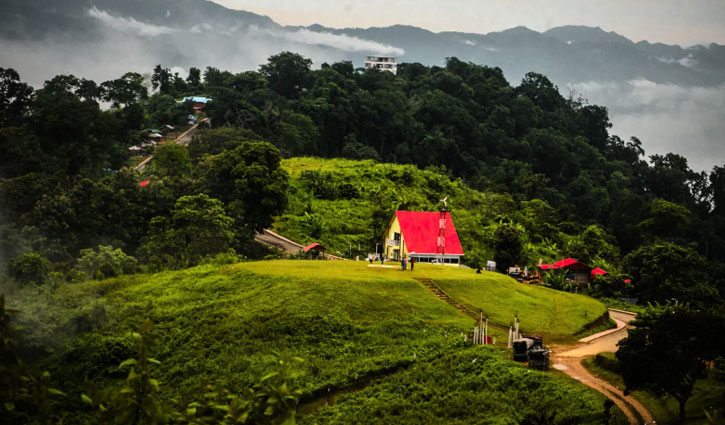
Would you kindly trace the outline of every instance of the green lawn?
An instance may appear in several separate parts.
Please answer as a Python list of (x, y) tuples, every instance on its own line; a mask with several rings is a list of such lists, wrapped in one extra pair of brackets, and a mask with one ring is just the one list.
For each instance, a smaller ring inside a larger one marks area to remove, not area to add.
[[(725, 386), (716, 382), (713, 377), (696, 382), (692, 397), (686, 404), (687, 425), (708, 425), (703, 409), (719, 409), (720, 424), (725, 424)], [(676, 424), (679, 416), (679, 404), (672, 398), (659, 398), (646, 391), (636, 391), (631, 394), (640, 401), (652, 414), (658, 424)], [(599, 377), (609, 382), (619, 389), (624, 390), (625, 386), (621, 376), (604, 366), (602, 362), (597, 362), (595, 356), (583, 361), (584, 366)], [(602, 353), (597, 356), (604, 357), (604, 362), (610, 366), (616, 364), (616, 359), (614, 353)]]
[(427, 278), (432, 280), (450, 296), (475, 311), (483, 311), (491, 322), (503, 327), (491, 334), (506, 338), (501, 329), (506, 329), (513, 320), (514, 314), (518, 314), (523, 331), (541, 335), (556, 342), (572, 342), (585, 326), (599, 317), (607, 311), (604, 305), (591, 297), (552, 290), (548, 288), (520, 283), (506, 276), (492, 272), (477, 274), (472, 269), (424, 264), (417, 264), (414, 271), (402, 272), (396, 263), (388, 263), (392, 268), (370, 267), (368, 262), (344, 261), (340, 262), (318, 261), (281, 261), (242, 263), (232, 266), (256, 273), (286, 276), (312, 277), (350, 281), (382, 282), (403, 280), (415, 282), (414, 278)]
[(447, 294), (475, 311), (483, 311), (492, 322), (507, 327), (513, 322), (515, 313), (519, 316), (521, 330), (526, 333), (533, 333), (555, 342), (573, 342), (584, 327), (606, 312), (606, 307), (598, 301), (590, 297), (558, 291), (538, 286), (519, 283), (512, 279), (490, 272), (485, 272), (480, 275), (471, 274), (464, 279), (455, 275), (437, 277), (435, 281)]

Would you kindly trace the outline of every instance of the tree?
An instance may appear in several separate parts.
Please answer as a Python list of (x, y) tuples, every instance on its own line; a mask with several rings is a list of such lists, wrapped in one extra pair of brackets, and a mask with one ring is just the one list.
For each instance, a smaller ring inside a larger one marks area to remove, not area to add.
[(494, 258), (497, 268), (501, 271), (506, 271), (509, 267), (521, 262), (522, 258), (523, 245), (522, 236), (522, 229), (514, 224), (502, 223), (495, 227), (493, 235)]
[(167, 143), (157, 149), (154, 155), (154, 169), (164, 176), (177, 177), (186, 176), (190, 174), (192, 169), (190, 156), (186, 147), (177, 143)]
[(650, 202), (647, 218), (637, 225), (655, 238), (664, 238), (678, 235), (689, 226), (690, 222), (689, 218), (690, 212), (687, 208), (681, 205), (661, 199), (655, 199)]
[(103, 266), (110, 266), (110, 273), (101, 273), (105, 276), (98, 276), (101, 278), (124, 274), (133, 272), (136, 266), (137, 262), (135, 258), (127, 255), (119, 248), (114, 249), (110, 246), (98, 245), (97, 250), (89, 249), (83, 249), (79, 251), (81, 255), (77, 261), (76, 269), (84, 272), (87, 276), (95, 278)]
[(292, 99), (297, 98), (303, 89), (306, 88), (311, 80), (310, 68), (312, 64), (311, 60), (295, 53), (287, 52), (282, 53), (269, 57), (267, 64), (260, 66), (260, 73), (266, 77), (269, 83), (270, 88), (282, 96)]
[(665, 302), (672, 298), (698, 306), (704, 306), (717, 300), (717, 290), (709, 284), (709, 277), (706, 271), (705, 260), (692, 249), (686, 248), (667, 242), (642, 246), (629, 254), (623, 259), (622, 269), (633, 277), (634, 295), (639, 297), (642, 302)]
[(152, 86), (154, 90), (158, 88), (160, 93), (165, 94), (171, 94), (173, 89), (172, 80), (172, 75), (170, 69), (164, 68), (159, 64), (155, 67), (151, 78)]
[(706, 377), (708, 356), (703, 354), (702, 348), (708, 344), (712, 345), (712, 330), (708, 325), (708, 315), (680, 303), (668, 303), (663, 306), (651, 307), (644, 313), (638, 315), (633, 327), (628, 332), (628, 337), (621, 341), (616, 356), (619, 361), (619, 371), (624, 380), (627, 392), (638, 390), (647, 390), (659, 396), (669, 396), (678, 401), (680, 422), (685, 423), (685, 404), (692, 394), (694, 385), (697, 380)]
[(272, 223), (273, 216), (281, 213), (287, 204), (288, 175), (280, 166), (280, 151), (267, 142), (246, 142), (233, 150), (224, 152), (210, 159), (203, 173), (202, 184), (208, 193), (226, 203), (230, 213), (239, 225), (244, 236), (251, 238), (255, 231), (261, 231)]
[(529, 98), (539, 107), (544, 111), (551, 112), (565, 104), (565, 100), (558, 91), (558, 87), (551, 82), (546, 76), (532, 72), (528, 72), (523, 78), (520, 86), (515, 90), (519, 93)]
[(48, 276), (51, 270), (49, 261), (38, 254), (34, 253), (23, 254), (11, 259), (7, 267), (7, 271), (10, 276), (19, 283), (24, 284), (43, 284), (47, 282)]
[(222, 202), (217, 199), (211, 198), (205, 194), (180, 197), (176, 202), (170, 220), (162, 216), (154, 217), (151, 221), (146, 249), (150, 255), (157, 255), (166, 256), (167, 261), (179, 265), (190, 266), (196, 264), (205, 256), (215, 254), (226, 250), (233, 237), (232, 226), (233, 220), (225, 214)]
[(595, 260), (603, 260), (612, 261), (619, 257), (619, 249), (614, 245), (612, 237), (606, 233), (606, 231), (597, 225), (590, 225), (579, 235), (569, 240), (566, 246), (566, 254), (585, 263), (590, 263)]
[(187, 77), (186, 81), (191, 88), (198, 88), (198, 87), (201, 83), (201, 73), (200, 69), (195, 67), (191, 67), (189, 70), (189, 73)]
[(101, 88), (103, 95), (103, 101), (112, 102), (113, 108), (118, 108), (136, 103), (148, 97), (148, 91), (144, 83), (144, 77), (140, 74), (132, 72), (128, 72), (118, 79), (106, 81), (101, 84)]
[(16, 126), (20, 125), (23, 118), (28, 114), (33, 93), (33, 88), (20, 81), (19, 75), (15, 70), (0, 68), (0, 127), (12, 126)]

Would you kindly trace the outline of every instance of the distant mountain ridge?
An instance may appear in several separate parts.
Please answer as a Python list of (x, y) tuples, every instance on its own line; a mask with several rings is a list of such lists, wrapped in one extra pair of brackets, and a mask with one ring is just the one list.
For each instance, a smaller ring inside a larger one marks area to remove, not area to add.
[[(596, 27), (564, 26), (541, 32), (522, 27), (484, 34), (457, 32), (433, 32), (413, 26), (399, 25), (384, 27), (334, 29), (321, 26), (281, 26), (268, 17), (249, 12), (229, 9), (208, 0), (65, 0), (61, 3), (54, 0), (1, 0), (0, 17), (5, 24), (0, 29), (0, 39), (24, 42), (57, 39), (85, 42), (102, 37), (111, 31), (124, 32), (143, 39), (148, 49), (159, 55), (159, 61), (168, 66), (202, 66), (215, 64), (199, 63), (193, 49), (203, 44), (222, 46), (242, 43), (249, 38), (269, 42), (271, 51), (291, 50), (311, 54), (314, 60), (351, 60), (360, 67), (366, 54), (393, 53), (402, 62), (419, 62), (429, 65), (442, 65), (446, 57), (455, 56), (462, 60), (502, 68), (508, 79), (514, 82), (530, 71), (541, 72), (560, 85), (575, 82), (644, 80), (682, 85), (711, 86), (725, 83), (725, 46), (716, 44), (688, 47), (643, 41), (636, 43), (619, 34)], [(318, 50), (321, 58), (313, 56)]]

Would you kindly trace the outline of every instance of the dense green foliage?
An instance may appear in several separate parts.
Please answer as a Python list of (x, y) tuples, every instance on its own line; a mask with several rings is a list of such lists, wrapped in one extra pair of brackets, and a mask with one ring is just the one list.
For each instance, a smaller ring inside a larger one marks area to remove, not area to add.
[(619, 349), (616, 354), (618, 361), (618, 371), (622, 376), (628, 390), (647, 390), (657, 395), (671, 397), (679, 403), (679, 419), (684, 422), (686, 415), (686, 402), (692, 396), (696, 381), (706, 377), (708, 364), (721, 354), (722, 345), (715, 342), (712, 335), (722, 335), (725, 330), (723, 321), (706, 312), (693, 309), (686, 305), (675, 303), (652, 307), (638, 316), (634, 323), (636, 327), (630, 330), (627, 337), (619, 343)]
[[(725, 400), (725, 387), (720, 380), (719, 383), (711, 370), (707, 379), (699, 381), (695, 385), (692, 397), (687, 401), (686, 408), (687, 419), (684, 423), (689, 425), (706, 424), (718, 424), (718, 421), (708, 422), (702, 422), (706, 415), (718, 416), (722, 419), (723, 400)], [(658, 397), (649, 392), (637, 390), (629, 393), (639, 400), (650, 411), (658, 424), (664, 424), (679, 423), (679, 404), (675, 399)], [(621, 390), (625, 390), (625, 384), (619, 372), (619, 363), (614, 353), (602, 353), (584, 360), (583, 364), (593, 373)]]

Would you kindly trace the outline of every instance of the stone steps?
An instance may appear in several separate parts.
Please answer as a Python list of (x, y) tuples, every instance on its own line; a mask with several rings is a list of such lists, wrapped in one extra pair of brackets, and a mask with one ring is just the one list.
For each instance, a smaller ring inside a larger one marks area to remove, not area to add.
[(450, 305), (460, 312), (475, 320), (479, 320), (480, 315), (472, 311), (451, 297), (447, 294), (431, 280), (426, 278), (414, 278), (418, 281), (425, 287), (429, 290), (437, 297)]

